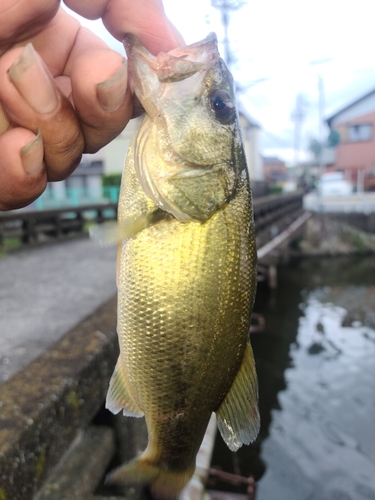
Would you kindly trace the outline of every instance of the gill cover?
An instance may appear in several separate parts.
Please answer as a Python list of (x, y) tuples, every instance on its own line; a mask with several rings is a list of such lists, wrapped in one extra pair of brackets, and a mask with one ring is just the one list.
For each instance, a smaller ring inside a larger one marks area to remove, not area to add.
[(239, 172), (238, 149), (242, 148), (235, 102), (232, 77), (218, 53), (216, 34), (210, 34), (206, 39), (197, 43), (154, 56), (132, 35), (126, 35), (125, 46), (129, 61), (130, 79), (137, 95), (147, 114), (138, 133), (134, 151), (134, 163), (137, 176), (146, 195), (156, 203), (158, 207), (183, 222), (207, 220), (233, 196)]

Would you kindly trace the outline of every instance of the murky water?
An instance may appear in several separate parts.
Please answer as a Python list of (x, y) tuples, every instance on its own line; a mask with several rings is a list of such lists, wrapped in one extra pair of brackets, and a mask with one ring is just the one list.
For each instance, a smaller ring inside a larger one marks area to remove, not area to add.
[[(254, 445), (241, 448), (236, 455), (230, 454), (220, 440), (216, 443), (213, 464), (246, 475), (254, 475), (258, 481), (256, 500), (375, 500), (375, 259), (370, 257), (311, 260), (295, 262), (279, 269), (279, 288), (275, 291), (259, 290), (255, 311), (264, 314), (266, 321), (266, 331), (252, 336), (260, 385), (260, 406), (262, 425), (260, 437)], [(245, 492), (232, 486), (228, 489)], [(225, 486), (216, 484), (216, 488)]]

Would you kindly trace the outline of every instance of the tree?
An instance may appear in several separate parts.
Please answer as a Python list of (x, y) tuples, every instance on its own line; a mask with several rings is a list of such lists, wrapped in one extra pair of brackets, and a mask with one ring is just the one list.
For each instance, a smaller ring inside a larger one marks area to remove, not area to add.
[(327, 146), (331, 148), (338, 146), (338, 145), (340, 142), (340, 135), (338, 131), (332, 130), (329, 135), (327, 141)]
[(316, 162), (319, 163), (320, 158), (323, 151), (323, 144), (318, 140), (314, 138), (310, 139), (309, 150), (313, 155)]

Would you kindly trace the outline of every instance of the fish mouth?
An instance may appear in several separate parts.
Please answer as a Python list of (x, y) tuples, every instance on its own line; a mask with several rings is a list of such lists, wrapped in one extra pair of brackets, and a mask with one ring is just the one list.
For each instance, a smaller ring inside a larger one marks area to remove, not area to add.
[(134, 35), (130, 34), (125, 35), (123, 43), (129, 60), (134, 70), (137, 66), (137, 61), (141, 61), (147, 65), (157, 77), (160, 82), (174, 82), (181, 81), (193, 75), (198, 72), (207, 70), (217, 62), (219, 55), (217, 45), (217, 38), (215, 33), (210, 33), (206, 38), (198, 42), (171, 50), (167, 53), (161, 51), (157, 56), (153, 56)]

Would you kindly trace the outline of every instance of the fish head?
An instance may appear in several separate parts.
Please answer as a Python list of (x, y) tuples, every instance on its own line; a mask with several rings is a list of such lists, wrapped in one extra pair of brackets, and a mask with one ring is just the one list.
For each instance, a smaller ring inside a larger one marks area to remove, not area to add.
[(135, 149), (135, 168), (144, 191), (163, 209), (182, 222), (197, 221), (204, 222), (231, 199), (235, 191), (239, 173), (246, 168), (235, 98), (233, 78), (219, 54), (216, 35), (213, 33), (200, 42), (154, 56), (132, 35), (126, 35), (125, 46), (129, 62), (130, 84), (148, 115), (140, 128)]

